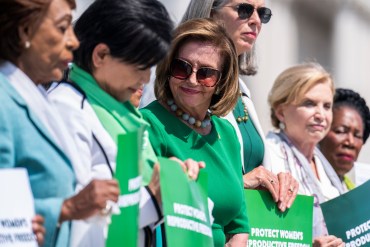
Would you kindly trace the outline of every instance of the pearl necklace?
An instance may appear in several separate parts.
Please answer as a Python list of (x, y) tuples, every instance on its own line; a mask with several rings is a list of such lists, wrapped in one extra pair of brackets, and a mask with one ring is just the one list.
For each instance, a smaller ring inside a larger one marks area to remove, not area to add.
[(211, 124), (210, 113), (208, 110), (206, 117), (203, 121), (199, 120), (197, 120), (193, 117), (186, 113), (178, 107), (175, 103), (173, 99), (169, 99), (168, 101), (167, 99), (167, 105), (170, 107), (171, 111), (175, 113), (177, 117), (181, 118), (189, 124), (197, 128), (205, 128)]
[(236, 117), (236, 121), (239, 123), (243, 122), (246, 123), (248, 121), (249, 117), (247, 106), (245, 104), (242, 98), (242, 93), (240, 90), (240, 99), (242, 103), (244, 108), (243, 110), (244, 112), (244, 116), (240, 116)]

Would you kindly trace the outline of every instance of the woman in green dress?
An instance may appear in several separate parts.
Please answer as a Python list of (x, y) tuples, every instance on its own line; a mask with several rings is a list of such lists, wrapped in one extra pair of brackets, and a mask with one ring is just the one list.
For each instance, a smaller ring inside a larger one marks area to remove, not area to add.
[(208, 185), (210, 198), (214, 203), (213, 216), (215, 220), (212, 226), (214, 246), (218, 247), (227, 244), (231, 246), (246, 246), (248, 237), (249, 227), (246, 211), (241, 168), (240, 146), (235, 131), (232, 126), (227, 120), (220, 118), (232, 110), (236, 103), (239, 92), (237, 55), (232, 41), (227, 35), (223, 27), (209, 19), (195, 19), (181, 25), (176, 29), (174, 39), (169, 54), (157, 67), (155, 86), (155, 93), (158, 100), (141, 110), (144, 117), (151, 125), (149, 137), (154, 150), (158, 156), (175, 156), (181, 159), (191, 158), (205, 161), (209, 180)]

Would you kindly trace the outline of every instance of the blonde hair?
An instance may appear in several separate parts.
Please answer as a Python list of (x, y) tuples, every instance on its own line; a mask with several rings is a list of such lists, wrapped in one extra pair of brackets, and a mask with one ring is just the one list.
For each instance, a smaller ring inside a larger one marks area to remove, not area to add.
[(311, 88), (318, 84), (323, 83), (329, 83), (332, 92), (334, 95), (334, 85), (333, 80), (331, 76), (320, 64), (316, 63), (306, 63), (294, 66), (289, 68), (285, 70), (277, 77), (269, 94), (268, 99), (269, 104), (270, 108), (271, 118), (271, 122), (274, 127), (278, 128), (280, 122), (275, 114), (275, 110), (278, 106), (283, 105), (294, 104), (298, 104), (304, 99), (304, 94), (308, 92)]
[(223, 59), (221, 79), (215, 87), (218, 93), (213, 95), (211, 100), (210, 109), (213, 115), (224, 116), (232, 110), (236, 104), (239, 92), (237, 54), (233, 42), (228, 36), (224, 28), (211, 19), (192, 19), (182, 24), (175, 30), (174, 37), (170, 50), (165, 59), (158, 64), (156, 71), (156, 77), (154, 89), (156, 98), (162, 101), (166, 101), (173, 98), (169, 85), (170, 69), (170, 65), (173, 59), (177, 57), (180, 49), (182, 47), (189, 42), (196, 41), (200, 41), (214, 45), (219, 51)]

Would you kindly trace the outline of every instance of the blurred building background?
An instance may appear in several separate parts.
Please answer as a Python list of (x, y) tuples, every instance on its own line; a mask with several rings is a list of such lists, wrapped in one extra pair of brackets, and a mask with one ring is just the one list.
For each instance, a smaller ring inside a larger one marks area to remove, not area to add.
[[(263, 25), (262, 30), (256, 45), (259, 71), (256, 76), (244, 78), (252, 92), (252, 97), (257, 109), (262, 126), (266, 132), (271, 128), (267, 97), (274, 80), (281, 71), (292, 65), (306, 61), (315, 61), (323, 65), (333, 76), (337, 87), (350, 88), (360, 93), (370, 105), (370, 0), (266, 0), (266, 5), (272, 9), (273, 15), (270, 23)], [(160, 0), (167, 8), (174, 21), (178, 24), (190, 0)], [(370, 140), (362, 150), (359, 161), (370, 163)], [(77, 17), (93, 0), (77, 0)]]

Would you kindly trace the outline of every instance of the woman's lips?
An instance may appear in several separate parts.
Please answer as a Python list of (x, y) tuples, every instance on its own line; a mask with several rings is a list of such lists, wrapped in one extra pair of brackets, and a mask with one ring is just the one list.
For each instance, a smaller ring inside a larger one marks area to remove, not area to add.
[(349, 154), (339, 153), (341, 154), (337, 154), (337, 157), (345, 161), (352, 162), (354, 162), (354, 158), (355, 159), (353, 155)]
[(181, 87), (180, 89), (184, 92), (188, 94), (198, 94), (199, 92), (200, 91), (188, 88)]
[(311, 127), (311, 128), (316, 131), (321, 131), (325, 130), (325, 126), (323, 125), (318, 124), (314, 124), (309, 126)]
[(61, 65), (63, 66), (63, 70), (64, 69), (68, 68), (69, 65), (72, 61), (72, 59), (66, 59), (61, 61)]
[(252, 39), (256, 39), (257, 35), (255, 32), (246, 32), (242, 34), (244, 36)]

